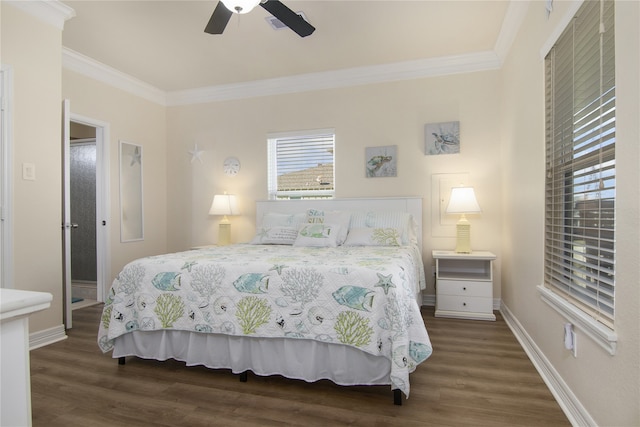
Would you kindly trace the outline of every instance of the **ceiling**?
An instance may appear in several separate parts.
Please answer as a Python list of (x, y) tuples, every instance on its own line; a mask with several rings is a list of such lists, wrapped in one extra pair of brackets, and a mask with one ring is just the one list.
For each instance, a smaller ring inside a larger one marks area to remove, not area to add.
[(233, 15), (223, 35), (209, 35), (203, 31), (218, 0), (180, 0), (100, 1), (94, 0), (62, 1), (75, 10), (75, 16), (64, 24), (63, 46), (142, 81), (162, 91), (170, 92), (332, 71), (470, 54), (494, 50), (509, 7), (508, 0), (442, 0), (383, 1), (281, 0), (292, 10), (303, 13), (316, 30), (312, 35), (302, 38), (289, 29), (274, 30), (265, 19), (269, 14), (259, 6), (247, 14)]

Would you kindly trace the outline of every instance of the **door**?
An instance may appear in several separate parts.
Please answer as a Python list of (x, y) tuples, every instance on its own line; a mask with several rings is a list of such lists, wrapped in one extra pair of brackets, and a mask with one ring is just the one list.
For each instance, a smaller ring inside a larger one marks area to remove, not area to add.
[(86, 301), (97, 300), (97, 274), (96, 229), (97, 225), (96, 208), (96, 155), (95, 128), (76, 124), (72, 121), (71, 126), (70, 165), (71, 233), (71, 270), (72, 292), (72, 304), (81, 300)]
[(72, 328), (72, 252), (73, 238), (72, 234), (77, 230), (71, 207), (71, 163), (70, 159), (71, 149), (71, 123), (95, 128), (95, 219), (95, 255), (96, 293), (97, 301), (103, 302), (106, 294), (106, 287), (109, 283), (110, 273), (109, 234), (110, 221), (109, 214), (110, 199), (109, 194), (109, 127), (108, 123), (71, 113), (69, 100), (64, 100), (63, 105), (63, 200), (63, 222), (62, 226), (63, 238), (63, 284), (64, 306), (64, 324), (67, 329)]
[(69, 160), (70, 152), (70, 104), (69, 100), (63, 100), (63, 116), (62, 132), (63, 142), (63, 200), (62, 217), (63, 221), (62, 226), (63, 233), (62, 237), (63, 251), (63, 297), (64, 319), (65, 329), (72, 329), (72, 307), (71, 256), (71, 228), (70, 191), (70, 164)]

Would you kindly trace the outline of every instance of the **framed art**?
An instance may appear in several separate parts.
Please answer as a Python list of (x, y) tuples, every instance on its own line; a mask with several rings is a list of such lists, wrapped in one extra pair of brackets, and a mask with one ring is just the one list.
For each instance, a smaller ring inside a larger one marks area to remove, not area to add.
[(427, 124), (425, 126), (425, 155), (455, 154), (460, 152), (460, 121), (453, 121), (451, 122), (446, 122)]
[(370, 147), (365, 147), (365, 159), (366, 177), (397, 177), (397, 146), (393, 145), (394, 146)]

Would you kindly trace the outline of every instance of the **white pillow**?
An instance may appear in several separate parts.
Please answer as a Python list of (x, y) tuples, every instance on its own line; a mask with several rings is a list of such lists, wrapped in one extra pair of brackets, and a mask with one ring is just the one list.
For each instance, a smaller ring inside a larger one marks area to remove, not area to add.
[(254, 238), (250, 243), (253, 244), (269, 244), (292, 245), (296, 240), (298, 233), (298, 229), (293, 227), (277, 226), (273, 226), (271, 227), (261, 227), (258, 229)]
[(346, 240), (343, 246), (401, 246), (401, 231), (395, 228), (352, 228), (349, 232)]
[(416, 229), (416, 225), (411, 214), (406, 212), (396, 211), (369, 211), (365, 212), (352, 212), (350, 226), (352, 228), (395, 228), (399, 230), (401, 235), (402, 243), (404, 245), (417, 242)]
[(267, 212), (263, 215), (261, 223), (258, 225), (262, 227), (283, 226), (296, 228), (306, 220), (306, 213), (297, 213), (289, 214), (273, 212)]
[(328, 223), (335, 224), (340, 226), (339, 233), (337, 237), (337, 245), (342, 245), (346, 239), (350, 224), (351, 217), (351, 213), (346, 211), (326, 211), (315, 209), (308, 209), (306, 215), (306, 223)]
[(300, 228), (294, 243), (293, 246), (320, 247), (334, 247), (338, 246), (337, 242), (337, 238), (340, 232), (340, 225), (335, 224), (317, 223), (313, 223), (309, 224), (303, 224)]

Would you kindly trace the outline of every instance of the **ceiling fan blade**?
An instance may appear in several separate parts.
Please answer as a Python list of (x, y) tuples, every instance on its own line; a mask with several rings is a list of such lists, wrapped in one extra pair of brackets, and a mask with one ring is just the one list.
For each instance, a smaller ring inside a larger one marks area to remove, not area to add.
[(315, 28), (301, 17), (278, 0), (268, 0), (260, 4), (265, 10), (266, 10), (295, 32), (302, 37), (306, 37), (314, 32)]
[(224, 5), (221, 1), (219, 1), (204, 31), (210, 34), (222, 34), (228, 23), (233, 13), (227, 8)]

